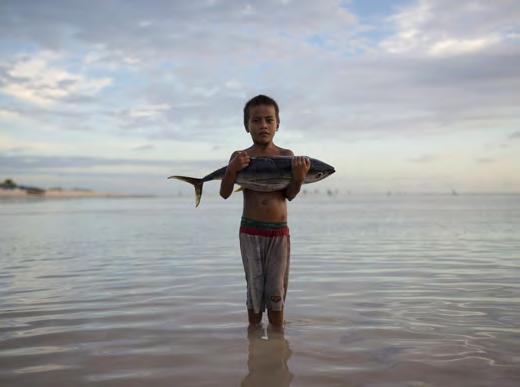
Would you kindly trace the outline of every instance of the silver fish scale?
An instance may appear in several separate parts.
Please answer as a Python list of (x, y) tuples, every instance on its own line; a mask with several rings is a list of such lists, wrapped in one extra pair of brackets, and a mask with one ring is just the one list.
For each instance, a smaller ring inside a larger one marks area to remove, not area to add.
[(269, 192), (283, 189), (288, 185), (292, 177), (291, 168), (291, 157), (285, 157), (270, 158), (262, 157), (253, 157), (251, 160), (250, 165), (238, 174), (236, 183), (246, 189), (264, 192)]
[[(246, 189), (264, 192), (269, 192), (281, 190), (287, 187), (292, 178), (292, 156), (274, 156), (270, 157), (251, 157), (249, 165), (238, 173), (236, 183)], [(202, 187), (205, 182), (216, 180), (220, 180), (224, 177), (227, 167), (226, 166), (216, 170), (202, 178), (197, 178), (175, 175), (167, 178), (173, 178), (187, 182), (193, 185), (195, 189), (196, 203), (196, 207), (199, 204), (202, 193)], [(307, 184), (316, 182), (325, 178), (335, 172), (334, 167), (316, 159), (308, 158), (311, 164), (308, 172), (303, 183)]]

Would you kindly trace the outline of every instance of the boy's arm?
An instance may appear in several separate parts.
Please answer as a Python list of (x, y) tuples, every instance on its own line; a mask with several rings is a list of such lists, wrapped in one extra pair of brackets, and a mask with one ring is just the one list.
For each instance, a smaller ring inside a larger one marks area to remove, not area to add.
[[(303, 156), (298, 156), (292, 158), (292, 177), (291, 181), (285, 190), (285, 194), (286, 198), (290, 201), (296, 197), (300, 190), (306, 176), (310, 168), (310, 161), (307, 157)], [(292, 150), (289, 155), (294, 156)]]
[(233, 191), (234, 185), (238, 172), (244, 168), (249, 164), (250, 160), (249, 155), (245, 152), (235, 151), (231, 156), (224, 176), (221, 182), (220, 193), (221, 197), (227, 199), (231, 195)]

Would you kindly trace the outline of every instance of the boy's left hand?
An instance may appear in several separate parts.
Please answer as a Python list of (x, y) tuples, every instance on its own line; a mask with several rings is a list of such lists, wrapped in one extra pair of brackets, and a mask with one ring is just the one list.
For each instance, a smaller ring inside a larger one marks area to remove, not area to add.
[(302, 183), (304, 180), (310, 168), (311, 163), (308, 157), (304, 156), (296, 156), (292, 158), (292, 172), (293, 180), (295, 180)]

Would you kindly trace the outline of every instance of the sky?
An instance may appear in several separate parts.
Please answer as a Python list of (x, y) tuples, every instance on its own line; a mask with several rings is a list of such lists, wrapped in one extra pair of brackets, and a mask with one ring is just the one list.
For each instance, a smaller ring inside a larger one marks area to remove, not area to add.
[(280, 128), (274, 140), (277, 145), (333, 164), (337, 172), (314, 188), (364, 192), (520, 192), (520, 2), (512, 0), (480, 1), (425, 0), (413, 1), (353, 0), (349, 1), (273, 0), (259, 2), (212, 0), (161, 1), (124, 0), (54, 1), (0, 0), (0, 179), (13, 178), (17, 183), (42, 187), (87, 188), (108, 192), (168, 195), (192, 189), (181, 182), (166, 180), (168, 175), (179, 174), (200, 177), (224, 165), (233, 151), (250, 147), (251, 137), (244, 131), (242, 110), (246, 101), (257, 94), (268, 94), (280, 104)]

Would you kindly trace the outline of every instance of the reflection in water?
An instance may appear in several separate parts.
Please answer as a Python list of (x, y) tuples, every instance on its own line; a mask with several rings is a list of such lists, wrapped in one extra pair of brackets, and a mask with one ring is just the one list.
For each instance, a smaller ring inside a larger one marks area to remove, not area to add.
[(243, 380), (241, 384), (242, 387), (264, 386), (277, 387), (289, 386), (293, 378), (293, 374), (289, 370), (287, 362), (291, 356), (292, 352), (289, 347), (289, 342), (285, 339), (283, 331), (275, 329), (270, 326), (266, 329), (261, 325), (248, 328), (249, 351), (248, 349), (248, 365), (249, 373)]
[(266, 327), (250, 337), (248, 370), (242, 311), (243, 269), (237, 263), (237, 250), (229, 245), (236, 240), (237, 212), (241, 211), (239, 196), (230, 203), (204, 197), (204, 220), (193, 216), (192, 198), (112, 199), (14, 202), (0, 201), (0, 330), (0, 386), (32, 387), (79, 386), (109, 387), (232, 386), (292, 386), (479, 386), (520, 387), (520, 261), (520, 195), (352, 195), (344, 199), (305, 198), (290, 205), (298, 240), (297, 267), (291, 280), (290, 317), (293, 323), (286, 332), (293, 354), (283, 336), (264, 332)]

